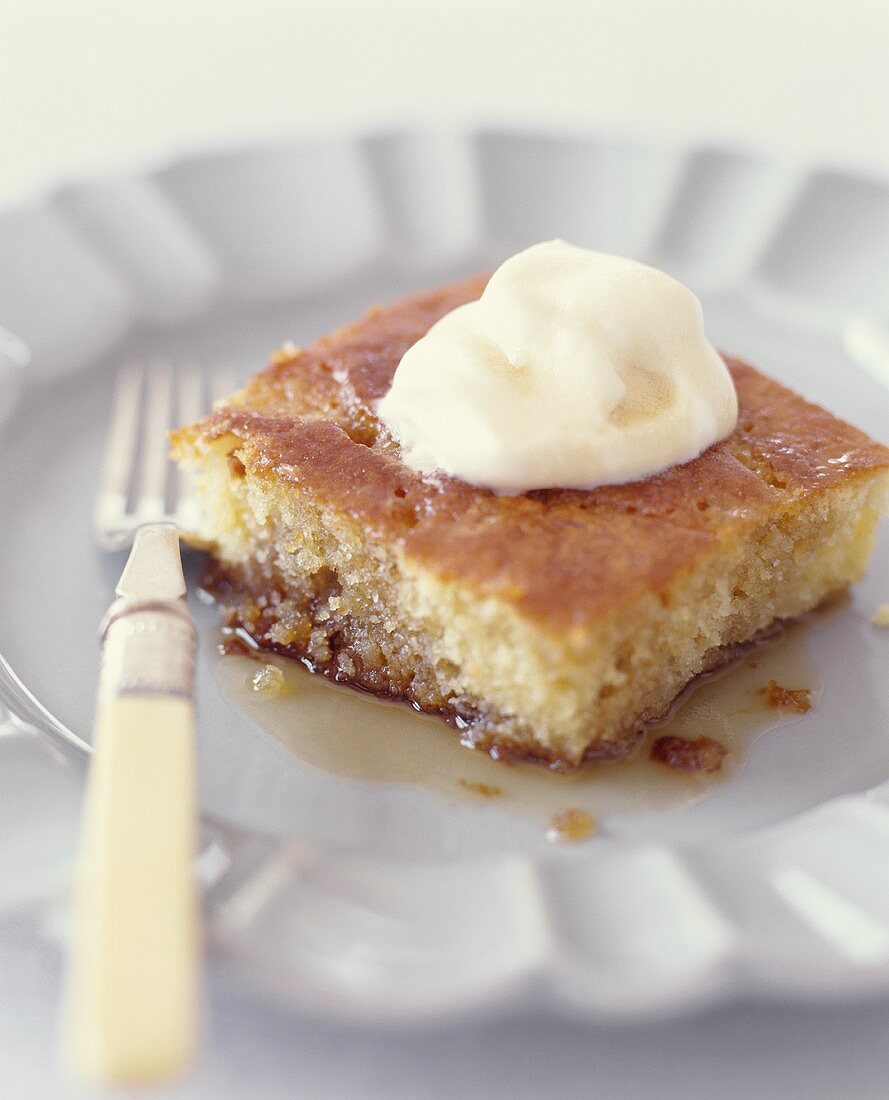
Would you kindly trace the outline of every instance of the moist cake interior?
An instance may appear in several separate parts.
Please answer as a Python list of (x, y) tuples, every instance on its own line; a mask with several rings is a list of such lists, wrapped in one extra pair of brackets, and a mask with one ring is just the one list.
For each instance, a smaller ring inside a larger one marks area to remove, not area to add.
[(230, 624), (247, 630), (259, 645), (302, 659), (325, 675), (451, 718), (467, 741), (500, 756), (536, 759), (561, 768), (620, 756), (632, 749), (646, 721), (662, 715), (687, 682), (780, 621), (800, 615), (862, 576), (886, 489), (889, 452), (868, 437), (734, 358), (725, 357), (740, 399), (736, 432), (692, 461), (640, 482), (591, 490), (546, 490), (505, 498), (443, 474), (419, 475), (401, 461), (399, 447), (373, 413), (403, 353), (443, 314), (480, 294), (485, 279), (473, 279), (381, 308), (304, 350), (286, 352), (202, 422), (173, 434), (175, 452), (194, 472), (203, 503), (204, 524), (193, 536), (215, 559), (213, 582)]

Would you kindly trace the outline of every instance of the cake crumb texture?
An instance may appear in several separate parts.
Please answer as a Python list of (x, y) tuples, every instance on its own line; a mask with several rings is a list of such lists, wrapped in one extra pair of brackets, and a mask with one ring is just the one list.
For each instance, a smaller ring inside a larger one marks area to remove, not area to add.
[(740, 416), (734, 433), (689, 463), (640, 482), (585, 491), (550, 489), (507, 498), (443, 475), (419, 475), (401, 463), (399, 447), (373, 414), (403, 353), (439, 316), (481, 293), (483, 278), (397, 302), (272, 364), (202, 422), (173, 434), (178, 459), (194, 470), (206, 518), (194, 541), (209, 548), (215, 560), (213, 583), (231, 626), (242, 628), (264, 648), (301, 658), (330, 677), (441, 714), (459, 727), (464, 741), (504, 759), (535, 759), (560, 767), (624, 755), (634, 747), (646, 722), (663, 715), (684, 685), (777, 621), (798, 616), (861, 578), (886, 492), (889, 452), (878, 443), (735, 358), (725, 357), (739, 396)]

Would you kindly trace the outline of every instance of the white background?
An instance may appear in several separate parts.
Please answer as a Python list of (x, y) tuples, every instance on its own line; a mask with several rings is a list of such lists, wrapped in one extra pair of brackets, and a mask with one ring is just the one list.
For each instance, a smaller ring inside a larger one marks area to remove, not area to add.
[(889, 170), (889, 4), (884, 0), (363, 0), (97, 0), (0, 0), (0, 199), (29, 191), (57, 177), (153, 157), (166, 150), (309, 129), (326, 131), (398, 121), (516, 120), (738, 142)]
[[(408, 122), (512, 121), (680, 138), (711, 138), (889, 173), (889, 3), (863, 0), (733, 0), (586, 0), (326, 1), (295, 3), (155, 0), (75, 3), (0, 0), (0, 202), (21, 198), (72, 176), (153, 161), (185, 147), (255, 140), (291, 132), (343, 130)], [(793, 1009), (778, 1006), (726, 1008), (701, 1020), (628, 1028), (588, 1028), (555, 1020), (515, 1022), (411, 1036), (393, 1036), (311, 1022), (245, 997), (216, 974), (212, 979), (204, 1066), (175, 1096), (348, 1097), (699, 1097), (882, 1097), (889, 1092), (889, 1006)], [(66, 1095), (51, 1062), (59, 962), (22, 929), (22, 940), (0, 964), (0, 1095), (19, 1098)]]

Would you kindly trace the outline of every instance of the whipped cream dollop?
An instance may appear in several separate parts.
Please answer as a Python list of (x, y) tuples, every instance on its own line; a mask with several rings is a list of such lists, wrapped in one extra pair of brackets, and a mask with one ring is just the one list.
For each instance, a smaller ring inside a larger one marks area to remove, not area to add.
[(735, 429), (738, 402), (729, 371), (705, 336), (700, 302), (689, 290), (663, 272), (628, 259), (594, 252), (555, 239), (532, 247), (505, 261), (491, 277), (480, 299), (459, 307), (441, 318), (401, 359), (389, 391), (378, 404), (378, 415), (401, 444), (404, 462), (420, 472), (439, 470), (505, 495), (542, 488), (588, 488), (640, 479), (690, 460)]

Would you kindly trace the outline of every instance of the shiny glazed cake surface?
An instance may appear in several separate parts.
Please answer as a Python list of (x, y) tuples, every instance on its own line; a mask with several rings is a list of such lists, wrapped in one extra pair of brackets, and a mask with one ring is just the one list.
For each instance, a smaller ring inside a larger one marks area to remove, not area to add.
[(646, 591), (660, 590), (711, 551), (771, 519), (777, 511), (792, 511), (849, 478), (889, 465), (889, 450), (735, 358), (725, 357), (738, 391), (740, 410), (736, 432), (692, 461), (643, 481), (585, 491), (552, 489), (507, 498), (444, 475), (420, 476), (400, 462), (399, 447), (374, 416), (375, 403), (387, 390), (402, 354), (444, 313), (478, 296), (486, 280), (478, 278), (401, 300), (291, 354), (279, 353), (274, 362), (200, 427), (207, 439), (234, 433), (251, 447), (256, 472), (314, 495), (361, 522), (371, 535), (395, 542), (425, 569), (511, 604), (522, 615), (552, 629), (579, 628)]

